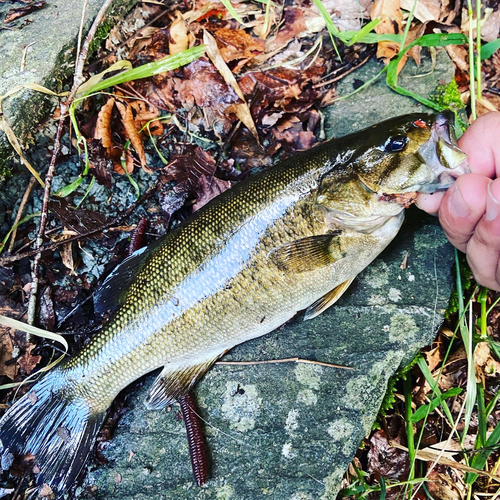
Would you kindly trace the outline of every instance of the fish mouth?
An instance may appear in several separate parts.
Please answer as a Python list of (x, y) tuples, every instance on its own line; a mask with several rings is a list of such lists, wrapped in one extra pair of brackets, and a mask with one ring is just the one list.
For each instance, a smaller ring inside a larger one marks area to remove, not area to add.
[(419, 192), (429, 193), (449, 188), (454, 181), (461, 175), (470, 172), (467, 162), (467, 156), (463, 151), (458, 148), (453, 126), (454, 118), (454, 114), (450, 111), (445, 111), (437, 114), (433, 124), (430, 139), (423, 145), (419, 148), (418, 153), (422, 161), (432, 170), (435, 175), (435, 181), (424, 186)]

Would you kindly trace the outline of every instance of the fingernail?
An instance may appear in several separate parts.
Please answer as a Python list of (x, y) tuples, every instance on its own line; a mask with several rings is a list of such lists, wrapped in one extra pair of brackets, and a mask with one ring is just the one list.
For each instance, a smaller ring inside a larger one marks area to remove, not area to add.
[(499, 213), (499, 209), (500, 205), (498, 201), (494, 196), (491, 189), (492, 182), (489, 182), (487, 189), (487, 193), (488, 195), (486, 199), (486, 221), (492, 221), (498, 217)]
[(451, 187), (451, 194), (449, 200), (449, 208), (452, 214), (457, 217), (464, 218), (471, 214), (471, 210), (463, 198), (458, 187), (456, 183)]

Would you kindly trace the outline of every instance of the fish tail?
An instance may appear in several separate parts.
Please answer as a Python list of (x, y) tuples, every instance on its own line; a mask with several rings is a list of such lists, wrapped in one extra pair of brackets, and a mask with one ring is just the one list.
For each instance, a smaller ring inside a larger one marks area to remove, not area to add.
[(35, 456), (35, 463), (39, 471), (36, 476), (37, 485), (48, 484), (57, 497), (71, 486), (84, 466), (107, 412), (94, 413), (84, 397), (72, 394), (62, 370), (54, 370), (48, 374), (6, 412), (0, 421), (0, 451), (2, 458), (9, 454), (16, 455), (25, 455), (30, 454)]

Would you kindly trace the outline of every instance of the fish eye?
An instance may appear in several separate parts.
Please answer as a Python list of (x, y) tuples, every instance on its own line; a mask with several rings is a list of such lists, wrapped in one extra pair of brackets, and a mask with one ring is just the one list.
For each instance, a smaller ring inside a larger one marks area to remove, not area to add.
[(384, 150), (389, 153), (394, 153), (399, 152), (404, 150), (409, 141), (409, 137), (402, 135), (397, 135), (389, 138), (386, 142), (384, 146)]

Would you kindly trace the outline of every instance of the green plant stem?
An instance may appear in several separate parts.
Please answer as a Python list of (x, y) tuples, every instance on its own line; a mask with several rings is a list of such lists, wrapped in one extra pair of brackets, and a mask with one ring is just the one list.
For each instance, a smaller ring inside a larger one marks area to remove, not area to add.
[[(414, 480), (415, 466), (415, 454), (414, 431), (412, 420), (412, 405), (411, 407), (412, 400), (411, 396), (412, 390), (412, 384), (411, 373), (408, 373), (403, 383), (405, 402), (405, 418), (406, 428), (407, 444), (409, 457), (410, 467), (408, 479), (410, 481)], [(413, 490), (411, 482), (408, 486), (408, 490), (407, 494), (408, 498), (411, 498)]]
[(481, 0), (476, 0), (476, 53), (477, 51), (476, 60), (476, 68), (477, 90), (477, 96), (478, 100), (481, 100), (482, 94), (482, 82), (481, 59), (481, 22), (480, 24), (481, 16), (481, 12), (482, 4)]
[(468, 13), (469, 35), (468, 39), (469, 59), (470, 90), (471, 108), (471, 115), (473, 120), (477, 119), (476, 108), (475, 81), (474, 76), (474, 48), (473, 35), (473, 13), (471, 0), (467, 0)]

